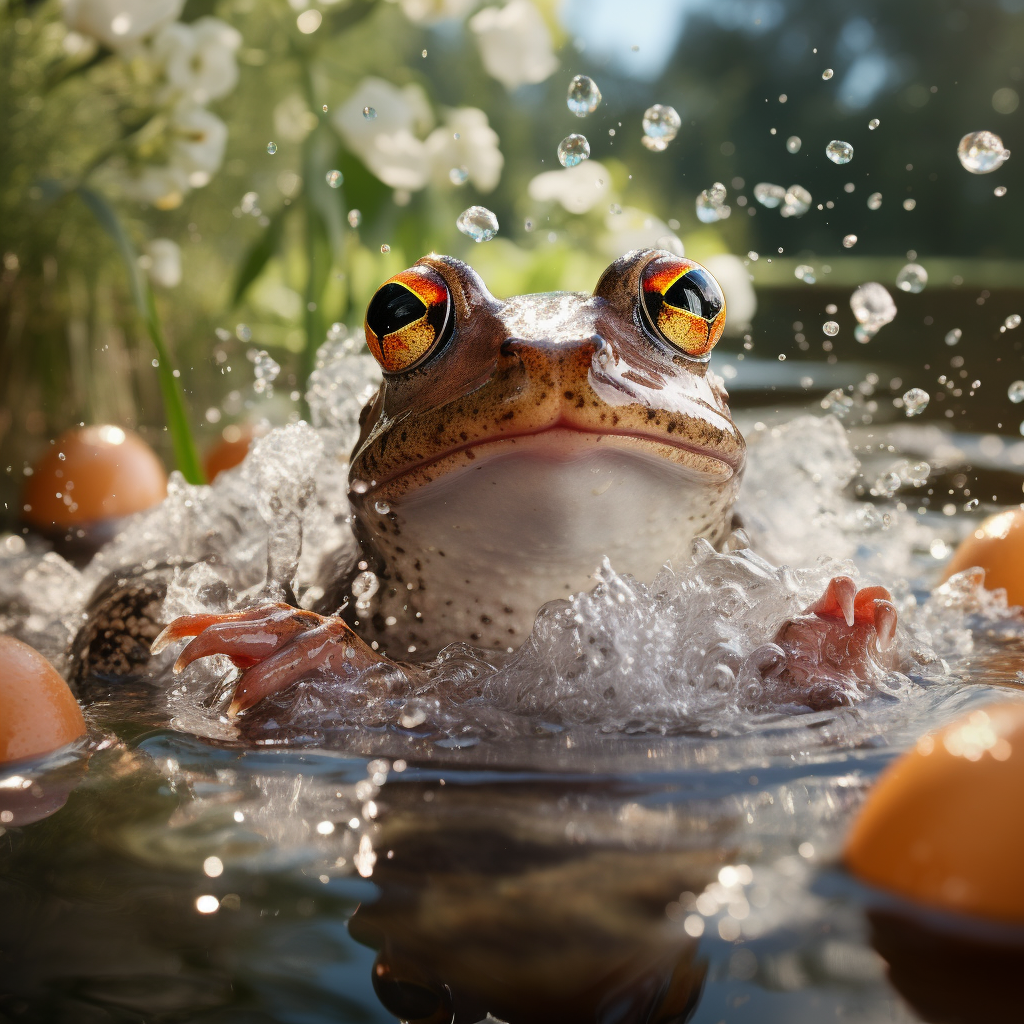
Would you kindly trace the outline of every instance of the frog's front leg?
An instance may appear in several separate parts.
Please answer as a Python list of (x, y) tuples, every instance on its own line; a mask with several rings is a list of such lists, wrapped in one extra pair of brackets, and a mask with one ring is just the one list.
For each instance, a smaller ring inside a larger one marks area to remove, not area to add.
[(217, 654), (227, 655), (242, 672), (233, 695), (229, 715), (249, 708), (268, 695), (279, 692), (304, 679), (348, 676), (373, 667), (397, 667), (394, 663), (365, 644), (342, 619), (275, 603), (235, 613), (183, 616), (170, 623), (153, 642), (151, 650), (155, 656), (176, 640), (195, 637), (183, 648), (172, 669), (176, 675), (197, 659)]
[(877, 586), (858, 589), (851, 577), (839, 576), (830, 581), (823, 596), (800, 614), (782, 625), (773, 640), (787, 653), (786, 666), (778, 678), (781, 684), (800, 693), (805, 702), (816, 708), (855, 703), (888, 672), (899, 667), (900, 656), (896, 643), (897, 611), (886, 588)]

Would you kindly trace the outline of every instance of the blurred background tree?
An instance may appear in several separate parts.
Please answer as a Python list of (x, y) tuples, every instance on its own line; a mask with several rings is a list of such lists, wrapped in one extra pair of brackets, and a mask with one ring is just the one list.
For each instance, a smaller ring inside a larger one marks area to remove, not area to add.
[[(239, 421), (282, 422), (305, 415), (303, 385), (322, 342), (358, 330), (364, 305), (379, 283), (432, 249), (467, 259), (499, 296), (534, 290), (592, 288), (604, 265), (636, 245), (681, 246), (721, 274), (734, 315), (721, 358), (785, 357), (812, 365), (878, 361), (923, 374), (951, 356), (943, 338), (956, 325), (971, 376), (988, 371), (998, 403), (965, 395), (928, 411), (966, 429), (1017, 431), (999, 377), (1020, 376), (1020, 341), (998, 329), (1022, 295), (1024, 197), (1012, 162), (991, 175), (971, 175), (957, 161), (956, 144), (967, 131), (995, 130), (1010, 150), (1024, 151), (1019, 93), (1024, 87), (1024, 0), (784, 0), (511, 0), (503, 5), (473, 0), (1, 0), (0, 5), (0, 258), (0, 513), (13, 524), (24, 468), (60, 429), (78, 422), (109, 421), (139, 429), (172, 466), (182, 458), (167, 431), (171, 387), (181, 388), (201, 449)], [(924, 294), (900, 295), (900, 318), (865, 349), (855, 343), (847, 298), (856, 284), (875, 279), (889, 286), (909, 257), (930, 271)], [(677, 137), (660, 153), (641, 144), (643, 112), (654, 103), (671, 104), (682, 119)], [(804, 187), (813, 199), (806, 214), (785, 217), (755, 200), (758, 183)], [(456, 229), (458, 213), (473, 204), (492, 209), (501, 227), (495, 240), (477, 244)], [(576, 73), (594, 77), (604, 98), (593, 114), (578, 119), (566, 106), (566, 89)], [(587, 135), (592, 157), (574, 169), (560, 169), (555, 147), (571, 131)], [(170, 351), (159, 367), (142, 294), (151, 288)], [(855, 159), (839, 167), (824, 157), (833, 138), (852, 143)], [(700, 218), (694, 202), (717, 181), (727, 198)], [(742, 401), (769, 402), (779, 397), (767, 375)], [(799, 400), (820, 398), (823, 376), (816, 385), (790, 385)], [(842, 328), (834, 343), (819, 332), (832, 314)]]

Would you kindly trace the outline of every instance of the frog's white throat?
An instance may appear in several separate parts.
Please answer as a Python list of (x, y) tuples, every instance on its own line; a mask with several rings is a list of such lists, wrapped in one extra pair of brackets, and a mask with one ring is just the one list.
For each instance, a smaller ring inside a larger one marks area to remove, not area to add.
[(615, 570), (649, 582), (666, 562), (689, 562), (693, 539), (704, 536), (716, 544), (727, 531), (739, 475), (723, 463), (711, 474), (623, 445), (603, 445), (600, 434), (569, 439), (539, 437), (527, 445), (501, 446), (390, 503), (386, 512), (375, 511), (371, 501), (362, 514), (388, 569), (373, 630), (368, 629), (391, 657), (431, 654), (455, 640), (502, 650), (519, 646), (528, 636), (539, 608), (548, 601), (592, 588), (596, 571), (606, 556)]

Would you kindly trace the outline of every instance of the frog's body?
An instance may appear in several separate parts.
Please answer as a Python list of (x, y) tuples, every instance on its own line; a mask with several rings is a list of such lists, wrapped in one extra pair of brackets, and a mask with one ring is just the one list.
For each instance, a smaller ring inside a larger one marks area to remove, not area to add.
[[(228, 653), (243, 670), (233, 705), (240, 709), (312, 673), (343, 674), (391, 660), (418, 661), (457, 641), (498, 650), (513, 650), (527, 639), (541, 605), (588, 588), (605, 557), (616, 570), (649, 582), (667, 562), (687, 562), (696, 537), (718, 544), (729, 531), (745, 455), (744, 440), (730, 417), (725, 389), (705, 361), (724, 327), (725, 303), (717, 282), (695, 263), (668, 253), (643, 249), (619, 259), (604, 273), (593, 294), (549, 293), (496, 300), (473, 271), (455, 259), (433, 255), (382, 285), (367, 308), (366, 341), (384, 371), (384, 381), (361, 415), (361, 432), (350, 463), (349, 495), (361, 557), (328, 588), (322, 615), (276, 604), (223, 615), (185, 617), (171, 624), (152, 646), (155, 653), (180, 636), (198, 636), (179, 657), (176, 670), (209, 653)], [(856, 624), (851, 580), (834, 592), (827, 613), (850, 630), (875, 629), (867, 608)], [(895, 612), (878, 631), (891, 640)]]

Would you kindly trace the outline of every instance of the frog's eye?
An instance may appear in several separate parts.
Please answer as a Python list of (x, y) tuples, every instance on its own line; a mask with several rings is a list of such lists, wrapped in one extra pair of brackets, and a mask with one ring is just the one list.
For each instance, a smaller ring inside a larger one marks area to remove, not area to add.
[(393, 277), (379, 288), (368, 305), (365, 320), (365, 332), (368, 348), (386, 373), (398, 373), (408, 370), (426, 358), (449, 333), (452, 319), (451, 310), (452, 303), (449, 289), (439, 274), (427, 267), (415, 267)]
[(692, 260), (674, 256), (660, 256), (648, 263), (643, 272), (640, 283), (641, 303), (644, 313), (655, 332), (688, 356), (702, 358), (708, 355), (721, 336), (724, 327), (726, 311), (724, 296), (718, 283), (710, 273)]

